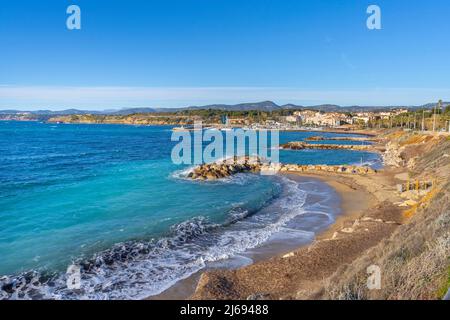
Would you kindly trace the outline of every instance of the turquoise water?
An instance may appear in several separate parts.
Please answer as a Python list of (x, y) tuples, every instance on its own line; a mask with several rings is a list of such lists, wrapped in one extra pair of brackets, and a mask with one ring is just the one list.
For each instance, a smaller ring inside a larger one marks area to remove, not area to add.
[[(175, 142), (170, 141), (171, 127), (110, 125), (72, 125), (29, 122), (0, 122), (0, 255), (2, 259), (0, 263), (0, 298), (139, 298), (159, 292), (180, 279), (204, 267), (207, 263), (231, 257), (262, 244), (293, 219), (304, 213), (308, 189), (285, 178), (243, 174), (222, 181), (203, 183), (189, 181), (182, 176), (187, 167), (174, 165), (169, 157)], [(368, 163), (377, 165), (377, 155), (363, 152), (306, 150), (302, 151), (281, 151), (281, 162), (315, 164)], [(77, 293), (65, 288), (65, 270), (73, 263), (82, 267), (83, 289)], [(281, 133), (280, 142), (301, 140), (314, 133)], [(306, 239), (311, 237), (310, 230), (304, 230)], [(31, 286), (33, 276), (40, 285)]]

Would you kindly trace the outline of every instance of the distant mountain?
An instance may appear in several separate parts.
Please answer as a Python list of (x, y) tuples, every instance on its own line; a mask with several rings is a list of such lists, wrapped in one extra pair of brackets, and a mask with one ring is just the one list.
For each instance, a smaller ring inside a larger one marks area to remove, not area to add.
[(55, 111), (47, 110), (43, 110), (31, 111), (30, 113), (37, 115), (66, 115), (85, 114), (100, 114), (103, 112), (97, 111), (90, 111), (74, 109), (65, 109), (67, 110)]
[(323, 105), (318, 105), (306, 107), (305, 109), (311, 109), (321, 111), (335, 112), (336, 111), (343, 111), (341, 106), (332, 104), (321, 104)]
[(282, 108), (275, 103), (271, 101), (262, 101), (264, 102), (250, 103), (243, 103), (234, 105), (218, 104), (209, 105), (203, 106), (192, 106), (185, 109), (192, 110), (201, 110), (208, 109), (228, 111), (247, 111), (251, 110), (268, 111), (279, 110)]
[[(379, 111), (400, 108), (399, 106), (341, 106), (333, 104), (327, 104), (308, 106), (304, 106), (292, 104), (279, 105), (271, 101), (263, 101), (252, 103), (242, 103), (233, 105), (225, 104), (215, 104), (200, 106), (193, 106), (177, 108), (154, 108), (146, 107), (126, 108), (118, 110), (111, 110), (97, 111), (87, 110), (69, 109), (58, 111), (45, 110), (29, 111), (21, 111), (12, 109), (8, 110), (0, 110), (0, 115), (14, 115), (26, 113), (37, 116), (39, 118), (47, 118), (52, 116), (69, 115), (84, 115), (88, 114), (101, 115), (129, 115), (139, 113), (154, 113), (175, 112), (189, 110), (205, 110), (209, 109), (227, 111), (245, 111), (256, 110), (268, 112), (278, 110), (303, 110), (307, 109), (328, 112), (356, 112)], [(419, 106), (403, 106), (403, 108), (416, 109), (431, 109), (435, 107), (436, 103), (429, 103)], [(450, 102), (443, 102), (443, 108), (449, 106)]]
[[(419, 108), (431, 109), (433, 108), (438, 104), (436, 103), (431, 103), (418, 107)], [(450, 102), (442, 102), (442, 107), (445, 108), (450, 105)]]

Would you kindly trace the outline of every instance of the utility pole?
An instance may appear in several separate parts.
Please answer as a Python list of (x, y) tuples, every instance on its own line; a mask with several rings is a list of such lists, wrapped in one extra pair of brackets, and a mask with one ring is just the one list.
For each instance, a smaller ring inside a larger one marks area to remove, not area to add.
[(417, 122), (417, 113), (418, 112), (414, 111), (414, 130), (416, 130), (417, 126), (416, 128)]
[(425, 131), (425, 109), (423, 110), (422, 125), (422, 131)]
[(442, 100), (439, 100), (437, 105), (435, 105), (434, 113), (433, 124), (433, 132), (435, 132), (436, 128), (436, 123), (437, 111), (441, 109)]
[(431, 131), (435, 132), (436, 128), (436, 113), (437, 105), (434, 106), (433, 123), (433, 130)]
[[(437, 109), (439, 116), (440, 114), (440, 118), (442, 118), (442, 100), (439, 100), (438, 103), (438, 111)], [(439, 128), (440, 119), (437, 125), (438, 127)]]

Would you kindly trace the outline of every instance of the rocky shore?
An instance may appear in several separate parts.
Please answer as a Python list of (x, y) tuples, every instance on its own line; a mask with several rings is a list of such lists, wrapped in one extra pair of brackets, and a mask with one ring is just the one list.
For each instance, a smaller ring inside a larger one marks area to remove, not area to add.
[(239, 173), (252, 172), (257, 173), (261, 171), (262, 164), (258, 161), (251, 161), (246, 160), (242, 161), (236, 161), (231, 163), (226, 161), (221, 163), (218, 162), (209, 164), (204, 164), (199, 166), (195, 168), (189, 173), (187, 177), (194, 180), (215, 180), (225, 178)]

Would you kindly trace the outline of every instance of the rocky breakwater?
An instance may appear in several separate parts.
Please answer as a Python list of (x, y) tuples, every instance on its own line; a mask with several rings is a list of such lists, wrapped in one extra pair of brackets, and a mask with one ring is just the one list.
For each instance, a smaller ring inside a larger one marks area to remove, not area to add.
[(366, 151), (373, 151), (373, 147), (370, 145), (350, 145), (328, 144), (311, 144), (299, 141), (295, 141), (293, 142), (289, 142), (280, 146), (281, 149), (295, 150), (312, 149), (330, 150), (341, 149), (347, 150)]
[(263, 163), (258, 160), (254, 161), (244, 160), (246, 161), (224, 162), (218, 162), (200, 165), (192, 170), (187, 176), (189, 178), (195, 180), (203, 180), (210, 181), (225, 178), (240, 173), (261, 173), (265, 174), (284, 173), (294, 172), (307, 173), (353, 174), (358, 175), (376, 174), (378, 171), (367, 166), (343, 165), (309, 165), (287, 164), (273, 164)]
[(261, 171), (262, 164), (257, 160), (252, 161), (248, 160), (241, 160), (217, 162), (208, 164), (203, 164), (193, 169), (187, 176), (189, 178), (195, 180), (215, 180), (224, 178), (240, 173), (257, 173)]

